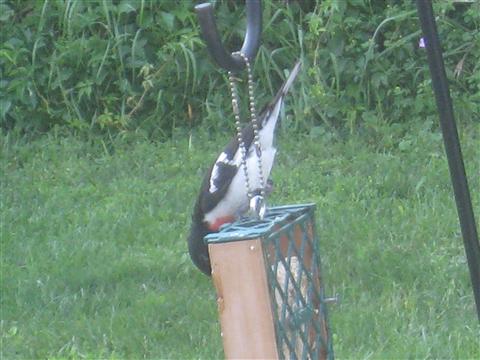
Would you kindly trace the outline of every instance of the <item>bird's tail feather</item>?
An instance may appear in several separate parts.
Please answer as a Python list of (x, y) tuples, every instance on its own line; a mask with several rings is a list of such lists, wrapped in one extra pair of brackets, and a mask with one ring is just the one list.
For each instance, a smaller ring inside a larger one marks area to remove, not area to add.
[(301, 67), (301, 62), (299, 61), (301, 60), (297, 61), (295, 65), (291, 71), (288, 77), (281, 87), (278, 91), (276, 95), (273, 99), (269, 104), (273, 106), (282, 98), (286, 95), (288, 91), (295, 79), (298, 74)]
[(279, 92), (283, 95), (282, 96), (286, 94), (294, 81), (299, 72), (301, 65), (300, 59), (299, 61), (297, 61), (295, 65), (291, 71), (287, 79), (284, 83), (282, 87)]

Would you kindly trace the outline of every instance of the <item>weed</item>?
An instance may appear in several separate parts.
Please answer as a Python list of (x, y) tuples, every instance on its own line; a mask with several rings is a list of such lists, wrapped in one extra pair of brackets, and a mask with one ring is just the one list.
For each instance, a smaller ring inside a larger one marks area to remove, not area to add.
[[(225, 74), (211, 62), (200, 37), (193, 1), (169, 2), (127, 0), (117, 1), (45, 1), (1, 0), (2, 14), (0, 21), (2, 25), (0, 56), (1, 82), (0, 119), (2, 129), (16, 133), (34, 135), (60, 126), (78, 135), (100, 134), (106, 138), (140, 129), (152, 138), (169, 138), (178, 128), (189, 129), (202, 125), (214, 131), (232, 129), (228, 98), (222, 95), (229, 92)], [(264, 1), (264, 26), (261, 49), (255, 62), (255, 71), (259, 86), (259, 104), (266, 103), (282, 81), (284, 71), (300, 58), (305, 68), (290, 106), (295, 116), (285, 123), (300, 132), (308, 132), (314, 127), (325, 127), (331, 131), (344, 127), (352, 133), (368, 119), (375, 115), (381, 122), (403, 123), (410, 118), (429, 118), (436, 115), (424, 50), (417, 46), (421, 36), (414, 6), (410, 1), (391, 3), (366, 1), (277, 2)], [(438, 23), (458, 118), (462, 121), (479, 118), (479, 40), (480, 18), (479, 3), (437, 2)], [(215, 11), (218, 27), (228, 48), (234, 50), (241, 47), (245, 26), (244, 5), (230, 1), (218, 1)]]

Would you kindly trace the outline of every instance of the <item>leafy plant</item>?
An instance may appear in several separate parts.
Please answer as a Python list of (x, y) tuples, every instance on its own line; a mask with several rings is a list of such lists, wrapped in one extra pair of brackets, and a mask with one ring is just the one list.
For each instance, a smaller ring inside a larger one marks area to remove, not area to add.
[[(163, 138), (171, 137), (175, 129), (191, 129), (199, 125), (214, 131), (233, 128), (225, 73), (211, 62), (199, 33), (193, 1), (173, 2), (144, 0), (55, 1), (17, 0), (0, 0), (2, 26), (0, 56), (0, 117), (3, 130), (32, 134), (60, 127), (75, 133), (111, 135), (140, 130), (150, 137)], [(261, 47), (255, 62), (255, 70), (258, 81), (258, 102), (260, 106), (269, 100), (296, 59), (303, 59), (304, 73), (288, 102), (290, 116), (285, 119), (283, 126), (303, 132), (326, 126), (329, 131), (371, 131), (373, 122), (406, 123), (413, 117), (431, 118), (436, 115), (424, 49), (418, 47), (421, 34), (414, 4), (409, 1), (379, 2), (371, 0), (284, 2), (265, 0), (264, 5), (264, 28)], [(480, 66), (480, 3), (444, 1), (434, 3), (452, 94), (461, 121), (480, 118)], [(232, 50), (240, 48), (244, 35), (245, 23), (244, 4), (229, 0), (217, 1), (215, 12), (219, 30), (227, 47)]]
[(55, 2), (46, 0), (42, 3), (37, 1), (15, 1), (1, 4), (10, 11), (1, 20), (14, 23), (12, 27), (3, 33), (0, 61), (2, 68), (2, 109), (3, 128), (9, 129), (16, 128), (26, 132), (38, 130), (43, 131), (57, 125), (66, 125), (75, 131), (108, 131), (119, 132), (142, 127), (150, 131), (166, 131), (171, 124), (185, 125), (184, 121), (173, 121), (184, 113), (192, 93), (199, 81), (196, 61), (193, 55), (200, 43), (190, 2), (180, 2), (172, 11), (170, 4), (164, 2), (144, 1), (116, 1), (106, 0), (94, 2), (73, 1), (69, 2)]

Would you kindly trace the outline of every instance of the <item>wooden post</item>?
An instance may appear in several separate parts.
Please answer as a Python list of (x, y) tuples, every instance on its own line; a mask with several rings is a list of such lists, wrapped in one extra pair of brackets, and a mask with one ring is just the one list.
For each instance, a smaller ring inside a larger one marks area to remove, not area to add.
[(260, 359), (278, 359), (277, 346), (269, 290), (261, 239), (209, 244), (209, 250), (212, 267), (212, 276), (217, 292), (217, 297), (225, 356), (229, 359), (239, 358)]
[(333, 358), (333, 351), (328, 330), (325, 305), (322, 301), (323, 292), (314, 224), (314, 207), (310, 205), (292, 206), (271, 208), (267, 214), (270, 218), (260, 222), (240, 221), (206, 237), (212, 268), (212, 276), (217, 293), (218, 308), (225, 356), (228, 359), (271, 359), (286, 358), (327, 360)]

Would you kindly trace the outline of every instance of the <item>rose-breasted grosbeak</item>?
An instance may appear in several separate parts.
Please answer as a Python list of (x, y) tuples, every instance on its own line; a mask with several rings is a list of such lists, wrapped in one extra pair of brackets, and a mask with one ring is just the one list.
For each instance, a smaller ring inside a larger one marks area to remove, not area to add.
[[(195, 265), (207, 275), (211, 275), (211, 268), (207, 245), (204, 243), (204, 238), (207, 234), (218, 231), (223, 224), (233, 222), (248, 211), (249, 203), (245, 182), (245, 176), (241, 166), (242, 156), (236, 135), (221, 153), (207, 173), (202, 183), (200, 193), (194, 208), (190, 233), (188, 240), (189, 253)], [(258, 119), (263, 177), (268, 180), (273, 163), (276, 151), (273, 144), (274, 133), (284, 98), (300, 69), (300, 62), (297, 62), (290, 74), (274, 98), (260, 113)], [(246, 150), (246, 162), (250, 188), (257, 192), (260, 187), (260, 180), (257, 156), (253, 143), (254, 135), (252, 124), (251, 123), (242, 129), (242, 136)], [(271, 183), (267, 182), (267, 188)]]

